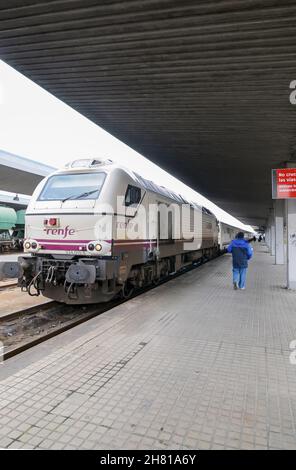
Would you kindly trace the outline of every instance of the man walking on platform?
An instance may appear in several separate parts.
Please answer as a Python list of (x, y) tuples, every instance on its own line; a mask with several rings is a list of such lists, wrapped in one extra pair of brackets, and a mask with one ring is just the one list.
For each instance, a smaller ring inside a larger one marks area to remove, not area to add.
[(251, 245), (244, 239), (244, 232), (239, 232), (234, 240), (230, 244), (227, 249), (228, 253), (232, 253), (233, 275), (233, 285), (235, 290), (239, 288), (239, 289), (245, 290), (246, 277), (248, 265), (248, 260), (251, 259), (253, 252)]

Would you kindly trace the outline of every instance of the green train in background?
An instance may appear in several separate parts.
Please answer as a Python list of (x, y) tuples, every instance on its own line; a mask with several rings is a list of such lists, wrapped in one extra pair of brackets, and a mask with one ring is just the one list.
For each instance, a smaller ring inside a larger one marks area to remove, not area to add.
[(23, 248), (24, 235), (25, 225), (25, 210), (23, 209), (16, 211), (12, 208), (4, 206), (0, 206), (0, 252), (3, 252), (13, 250), (22, 250)]

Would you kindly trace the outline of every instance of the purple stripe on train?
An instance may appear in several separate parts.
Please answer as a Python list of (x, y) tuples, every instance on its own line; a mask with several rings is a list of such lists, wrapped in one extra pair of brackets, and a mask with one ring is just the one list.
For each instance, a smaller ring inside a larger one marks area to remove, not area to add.
[(79, 251), (84, 252), (82, 251), (87, 251), (87, 247), (86, 246), (78, 245), (54, 244), (41, 244), (41, 248), (47, 250), (60, 250), (75, 251)]

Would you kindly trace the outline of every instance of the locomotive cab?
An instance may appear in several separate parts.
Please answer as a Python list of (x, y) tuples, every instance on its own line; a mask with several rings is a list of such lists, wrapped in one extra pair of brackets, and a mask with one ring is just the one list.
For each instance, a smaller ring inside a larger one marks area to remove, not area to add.
[(56, 172), (45, 179), (38, 185), (27, 208), (24, 247), (25, 256), (19, 257), (17, 267), (13, 262), (2, 266), (2, 277), (18, 276), (20, 284), (32, 295), (44, 295), (53, 299), (70, 303), (90, 303), (107, 300), (123, 287), (114, 281), (117, 261), (112, 252), (113, 225), (116, 202), (114, 187), (125, 189), (129, 180), (128, 175), (121, 169), (115, 168), (111, 161), (103, 162), (96, 160), (79, 160), (67, 165), (65, 169)]

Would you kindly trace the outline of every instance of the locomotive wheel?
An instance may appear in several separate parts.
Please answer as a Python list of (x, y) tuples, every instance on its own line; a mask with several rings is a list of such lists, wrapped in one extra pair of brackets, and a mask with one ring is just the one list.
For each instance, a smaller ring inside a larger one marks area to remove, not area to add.
[(128, 281), (126, 281), (122, 288), (121, 293), (121, 295), (123, 299), (127, 299), (130, 298), (134, 291), (134, 287), (129, 285)]
[(159, 283), (160, 285), (160, 278), (154, 278), (152, 281), (152, 285), (157, 286)]

